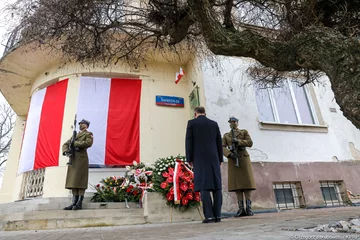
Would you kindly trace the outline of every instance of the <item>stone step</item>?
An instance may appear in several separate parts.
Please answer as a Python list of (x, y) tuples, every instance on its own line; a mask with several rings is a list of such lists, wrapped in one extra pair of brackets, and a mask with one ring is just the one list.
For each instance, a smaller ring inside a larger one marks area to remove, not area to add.
[[(65, 198), (59, 199), (53, 198), (55, 199), (47, 199), (44, 201), (27, 201), (28, 204), (24, 204), (24, 202), (18, 202), (3, 204), (0, 207), (0, 215), (13, 213), (24, 212), (42, 211), (57, 210), (61, 210), (65, 207), (71, 204), (71, 199)], [(128, 202), (127, 206), (124, 202), (113, 202), (105, 203), (83, 202), (83, 209), (127, 209), (127, 207), (131, 208), (139, 208), (139, 204), (134, 202)]]
[[(128, 209), (127, 206), (131, 209), (135, 209), (139, 208), (139, 203), (129, 202), (126, 206), (125, 202), (121, 202), (113, 203), (115, 202), (111, 202), (109, 203), (83, 203), (83, 209)], [(25, 211), (42, 211), (57, 210), (61, 210), (65, 207), (70, 205), (71, 202), (61, 202), (63, 203), (44, 204), (40, 204), (29, 206), (26, 207)]]
[(102, 209), (84, 210), (86, 209), (76, 211), (70, 210), (71, 211), (59, 210), (42, 211), (24, 212), (12, 213), (4, 217), (3, 221), (29, 220), (40, 219), (62, 219), (67, 218), (65, 219), (72, 218), (90, 218), (113, 217), (123, 217), (140, 216), (144, 216), (143, 209)]
[(32, 230), (45, 230), (65, 228), (73, 228), (92, 227), (115, 226), (131, 225), (140, 224), (146, 224), (144, 216), (139, 216), (135, 216), (127, 217), (103, 217), (81, 218), (74, 218), (52, 219), (44, 219), (26, 220), (6, 221), (0, 226), (0, 230), (9, 231)]

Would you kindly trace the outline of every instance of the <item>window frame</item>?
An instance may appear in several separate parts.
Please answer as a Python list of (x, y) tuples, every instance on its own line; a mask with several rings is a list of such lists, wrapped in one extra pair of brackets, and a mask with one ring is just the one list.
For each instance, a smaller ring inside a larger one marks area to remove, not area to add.
[[(313, 124), (304, 123), (302, 122), (300, 113), (293, 86), (292, 82), (288, 79), (285, 80), (287, 81), (285, 81), (289, 88), (293, 106), (298, 123), (283, 123), (280, 121), (279, 114), (277, 109), (276, 100), (274, 95), (273, 88), (265, 88), (268, 92), (270, 104), (274, 119), (274, 121), (264, 121), (260, 119), (261, 124), (262, 123), (277, 124), (292, 125), (301, 125), (316, 126), (320, 126), (320, 124), (316, 111), (313, 100), (311, 96), (309, 88), (306, 85), (301, 88), (303, 88), (306, 99), (309, 106), (309, 109), (314, 122)], [(259, 114), (259, 108), (258, 103), (256, 100), (258, 111)]]
[[(294, 201), (294, 203), (279, 203), (276, 201), (277, 197), (275, 191), (274, 191), (275, 201), (277, 208), (282, 209), (296, 209), (301, 208), (300, 198), (301, 196), (299, 193), (297, 188), (300, 187), (301, 189), (301, 185), (298, 186), (296, 185), (301, 183), (299, 182), (274, 182), (273, 185), (273, 190), (280, 190), (290, 189), (292, 193), (292, 197)], [(280, 186), (278, 189), (277, 186)]]
[[(333, 181), (320, 181), (320, 189), (324, 202), (327, 207), (327, 205), (336, 206), (340, 206), (344, 204), (341, 194), (340, 190), (341, 182)], [(326, 187), (330, 188), (330, 187), (334, 188), (335, 193), (337, 198), (339, 199), (335, 200), (331, 200), (333, 199), (327, 200), (326, 200), (324, 195), (322, 191), (323, 191), (322, 188), (326, 188)]]

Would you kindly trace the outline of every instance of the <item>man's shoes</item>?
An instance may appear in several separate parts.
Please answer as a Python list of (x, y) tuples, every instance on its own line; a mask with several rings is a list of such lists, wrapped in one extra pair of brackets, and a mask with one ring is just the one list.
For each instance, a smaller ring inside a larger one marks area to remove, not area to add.
[(239, 210), (237, 212), (234, 217), (240, 217), (247, 216), (247, 214), (244, 207), (244, 202), (240, 200), (239, 199), (238, 204)]
[(72, 209), (75, 210), (82, 210), (82, 204), (84, 197), (85, 196), (79, 196), (79, 198), (77, 202), (73, 207)]
[(64, 210), (72, 210), (74, 206), (75, 206), (79, 199), (79, 196), (73, 196), (73, 201), (71, 205), (64, 208)]
[(251, 200), (246, 200), (246, 206), (247, 204), (246, 209), (247, 216), (253, 216), (254, 215), (252, 211), (252, 206), (251, 208), (252, 203)]
[(215, 217), (215, 222), (221, 222), (221, 217)]
[(215, 219), (213, 218), (207, 218), (203, 220), (202, 223), (211, 223), (215, 222)]

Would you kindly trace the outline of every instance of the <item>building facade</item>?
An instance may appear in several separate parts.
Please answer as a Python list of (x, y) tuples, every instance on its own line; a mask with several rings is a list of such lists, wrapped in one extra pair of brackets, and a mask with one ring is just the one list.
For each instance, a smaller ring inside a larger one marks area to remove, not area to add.
[[(68, 159), (61, 154), (59, 145), (57, 165), (23, 172), (19, 171), (21, 165), (20, 160), (31, 156), (21, 156), (25, 138), (27, 117), (31, 114), (30, 102), (39, 91), (67, 79), (67, 85), (59, 140), (62, 144), (71, 137), (74, 116), (78, 111), (79, 95), (82, 79), (123, 79), (141, 81), (141, 89), (139, 111), (139, 161), (152, 164), (160, 157), (184, 155), (185, 151), (184, 140), (187, 121), (192, 117), (192, 109), (199, 105), (205, 106), (208, 117), (218, 122), (222, 135), (229, 130), (227, 119), (232, 115), (239, 119), (240, 127), (248, 130), (254, 142), (253, 147), (248, 150), (251, 156), (257, 189), (253, 194), (253, 204), (255, 208), (293, 208), (324, 205), (341, 205), (348, 201), (348, 190), (355, 194), (360, 194), (360, 188), (355, 180), (359, 179), (360, 141), (360, 132), (342, 114), (336, 102), (328, 80), (324, 78), (320, 84), (307, 86), (300, 88), (289, 79), (282, 88), (263, 89), (254, 85), (246, 70), (252, 65), (252, 60), (241, 58), (217, 57), (219, 67), (213, 67), (209, 61), (200, 60), (193, 56), (184, 57), (180, 62), (177, 58), (162, 58), (160, 53), (146, 63), (133, 66), (122, 64), (104, 66), (100, 63), (90, 66), (66, 62), (57, 54), (50, 54), (44, 50), (33, 51), (30, 46), (21, 46), (10, 51), (0, 60), (0, 68), (4, 70), (0, 75), (0, 86), (3, 94), (13, 108), (17, 115), (12, 144), (0, 194), (0, 202), (9, 202), (34, 197), (70, 197), (70, 192), (64, 188)], [(112, 167), (90, 168), (89, 187), (86, 196), (91, 197), (93, 191), (92, 187), (105, 177), (123, 175), (125, 171), (124, 166)], [(224, 211), (231, 211), (237, 209), (235, 194), (227, 192), (227, 164), (223, 165)], [(184, 99), (184, 106), (165, 106), (157, 104), (157, 99), (161, 96), (175, 97)], [(175, 85), (175, 74), (182, 66), (186, 75)], [(100, 126), (92, 124), (88, 130), (95, 132)]]

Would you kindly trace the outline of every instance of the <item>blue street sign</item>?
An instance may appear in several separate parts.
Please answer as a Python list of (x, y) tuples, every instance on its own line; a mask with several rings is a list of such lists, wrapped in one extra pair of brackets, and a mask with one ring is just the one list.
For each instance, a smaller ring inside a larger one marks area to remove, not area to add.
[(156, 95), (156, 105), (163, 106), (183, 107), (184, 107), (184, 98), (171, 96), (164, 96)]

